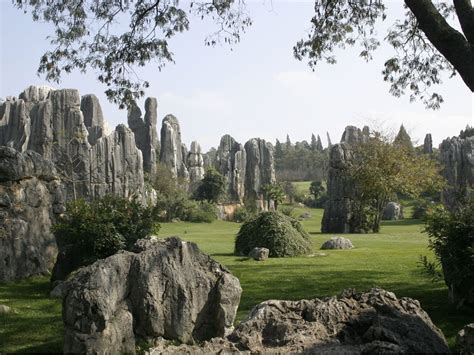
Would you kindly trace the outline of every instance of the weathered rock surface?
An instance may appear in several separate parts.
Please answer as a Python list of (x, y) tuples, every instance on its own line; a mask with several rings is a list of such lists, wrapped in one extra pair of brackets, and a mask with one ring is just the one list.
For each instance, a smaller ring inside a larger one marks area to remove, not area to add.
[(423, 153), (426, 154), (431, 154), (433, 153), (432, 136), (432, 135), (428, 133), (425, 137), (423, 147)]
[(331, 249), (350, 249), (354, 248), (352, 243), (349, 239), (342, 237), (332, 237), (331, 239), (323, 243), (324, 244), (320, 248), (324, 250)]
[(341, 138), (341, 143), (354, 144), (362, 142), (368, 139), (370, 132), (370, 130), (368, 126), (364, 126), (362, 130), (354, 126), (346, 126), (345, 130)]
[[(54, 163), (61, 180), (66, 200), (81, 198), (90, 199), (110, 193), (116, 193), (126, 197), (130, 190), (142, 195), (144, 188), (142, 163), (136, 164), (137, 160), (142, 161), (141, 152), (135, 145), (132, 130), (119, 128), (109, 136), (105, 136), (104, 120), (100, 105), (95, 95), (86, 95), (81, 98), (78, 91), (73, 89), (54, 90), (50, 88), (30, 86), (16, 98), (9, 98), (0, 105), (0, 145), (12, 147), (21, 152), (32, 150)], [(133, 142), (133, 146), (128, 144), (124, 148), (123, 144), (129, 141)], [(113, 163), (107, 157), (113, 156)], [(130, 181), (130, 186), (122, 186)]]
[(141, 150), (143, 157), (143, 167), (144, 171), (149, 173), (152, 178), (156, 177), (156, 165), (158, 161), (160, 148), (160, 143), (158, 139), (157, 128), (157, 102), (156, 98), (147, 98), (145, 102), (145, 115), (142, 119), (142, 112), (136, 104), (132, 104), (128, 113), (128, 124), (131, 130), (134, 132), (136, 145)]
[(261, 191), (263, 186), (267, 184), (272, 184), (276, 182), (275, 168), (274, 163), (274, 150), (272, 144), (260, 138), (252, 138), (244, 146), (246, 153), (246, 167), (245, 190), (245, 198), (250, 201), (256, 201), (258, 210), (266, 210), (271, 209), (271, 206), (267, 206), (263, 198)]
[(460, 352), (462, 354), (473, 354), (474, 352), (474, 323), (471, 323), (466, 325), (463, 329), (459, 331), (456, 337), (456, 350)]
[(204, 177), (205, 172), (204, 165), (204, 160), (200, 145), (194, 140), (191, 144), (190, 150), (187, 154), (187, 159), (186, 161), (188, 168), (190, 184), (190, 190), (193, 191), (196, 189), (200, 182)]
[(179, 123), (176, 117), (172, 115), (166, 115), (162, 122), (161, 135), (161, 141), (160, 162), (165, 165), (168, 166), (171, 172), (174, 177), (183, 179), (187, 181), (189, 178), (189, 174), (185, 162), (186, 156), (183, 156), (183, 152), (181, 138), (181, 133)]
[(257, 247), (253, 249), (252, 249), (249, 254), (249, 257), (252, 258), (257, 261), (264, 261), (268, 259), (269, 255), (270, 252), (268, 248), (261, 248)]
[(52, 266), (57, 250), (55, 239), (50, 229), (56, 214), (64, 212), (64, 200), (60, 185), (60, 181), (53, 164), (36, 153), (31, 151), (21, 153), (14, 149), (0, 146), (0, 281), (8, 281), (40, 274), (46, 274)]
[(0, 315), (3, 315), (12, 313), (12, 311), (11, 307), (4, 305), (0, 304)]
[(247, 155), (246, 151), (242, 145), (229, 135), (224, 135), (221, 139), (216, 153), (215, 162), (216, 169), (223, 175), (226, 183), (226, 192), (229, 203), (230, 202), (242, 203), (245, 195), (245, 189), (247, 161)]
[(179, 345), (174, 345), (166, 341), (162, 341), (158, 342), (157, 346), (151, 349), (144, 354), (148, 355), (188, 355), (237, 355), (246, 354), (250, 355), (250, 351), (242, 351), (237, 348), (236, 345), (224, 338), (214, 338), (199, 345), (189, 345), (185, 344)]
[(136, 338), (151, 340), (161, 337), (186, 343), (208, 340), (214, 337), (222, 337), (231, 331), (242, 291), (238, 280), (221, 265), (200, 251), (195, 244), (182, 241), (176, 237), (165, 240), (154, 239), (140, 240), (135, 247), (135, 252), (123, 252), (97, 262), (76, 272), (66, 283), (66, 289), (63, 301), (63, 319), (65, 327), (64, 353), (135, 353)]
[(432, 322), (427, 314), (420, 306), (418, 301), (407, 298), (398, 299), (393, 293), (380, 289), (373, 289), (369, 292), (359, 294), (347, 289), (341, 296), (332, 298), (295, 301), (280, 301), (272, 300), (261, 303), (253, 309), (247, 319), (242, 322), (228, 338), (240, 348), (254, 352), (303, 353), (377, 353), (381, 352), (402, 353), (448, 353), (449, 349), (442, 333)]
[(458, 137), (454, 137), (446, 139), (442, 142), (439, 148), (441, 162), (443, 165), (442, 175), (446, 178), (448, 185), (444, 190), (442, 195), (444, 203), (451, 208), (455, 207), (460, 195), (466, 194), (469, 187), (474, 187), (474, 136), (469, 136), (464, 138)]
[(404, 218), (403, 213), (403, 208), (399, 203), (395, 202), (389, 202), (384, 209), (382, 215), (382, 219), (385, 220), (399, 220)]

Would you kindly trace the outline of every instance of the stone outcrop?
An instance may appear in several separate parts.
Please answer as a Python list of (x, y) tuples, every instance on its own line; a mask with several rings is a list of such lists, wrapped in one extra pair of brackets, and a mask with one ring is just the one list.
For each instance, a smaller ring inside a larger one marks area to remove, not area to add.
[(176, 117), (172, 115), (166, 115), (162, 122), (161, 135), (161, 141), (160, 162), (169, 167), (173, 177), (182, 179), (188, 182), (189, 174), (185, 162), (186, 156), (183, 156), (183, 149), (181, 139), (181, 133), (179, 123)]
[(403, 211), (403, 206), (396, 202), (389, 202), (385, 207), (382, 213), (382, 220), (399, 220), (404, 218)]
[(249, 257), (257, 261), (264, 261), (268, 259), (270, 251), (266, 248), (262, 248), (256, 247), (251, 250), (249, 254)]
[(442, 142), (439, 148), (440, 160), (443, 166), (442, 174), (447, 181), (448, 185), (442, 193), (443, 201), (448, 207), (452, 208), (456, 206), (459, 197), (466, 194), (468, 188), (474, 188), (474, 136), (462, 136), (465, 138), (458, 137), (454, 137), (446, 139)]
[(64, 201), (59, 178), (53, 164), (36, 153), (31, 151), (21, 153), (12, 148), (0, 147), (0, 282), (8, 281), (40, 274), (46, 274), (53, 264), (57, 251), (55, 239), (51, 231), (51, 226), (56, 216), (64, 211)]
[(142, 196), (144, 190), (142, 154), (135, 144), (133, 132), (126, 127), (119, 127), (110, 136), (105, 136), (104, 121), (100, 105), (95, 95), (86, 95), (81, 98), (78, 91), (73, 89), (54, 90), (50, 88), (31, 86), (21, 93), (18, 98), (7, 98), (0, 107), (0, 145), (12, 147), (21, 152), (31, 150), (52, 161), (61, 179), (66, 200), (82, 198), (89, 199), (111, 193), (115, 193), (126, 197), (132, 192)]
[(323, 243), (322, 247), (320, 248), (324, 250), (333, 249), (350, 249), (354, 248), (352, 243), (349, 239), (342, 237), (332, 237), (331, 239)]
[(423, 353), (449, 353), (449, 349), (443, 334), (432, 322), (428, 315), (420, 306), (418, 301), (408, 298), (398, 298), (391, 292), (376, 288), (364, 293), (357, 293), (353, 290), (345, 290), (339, 297), (294, 301), (269, 300), (257, 305), (227, 339), (213, 339), (200, 347), (191, 345), (171, 346), (161, 343), (159, 347), (150, 351), (151, 354), (201, 354), (205, 348), (206, 354), (319, 354)]
[(272, 144), (260, 138), (252, 138), (244, 146), (246, 153), (246, 166), (245, 189), (245, 198), (250, 201), (257, 201), (257, 207), (261, 210), (266, 210), (270, 208), (270, 206), (266, 206), (261, 191), (263, 186), (267, 184), (272, 184), (276, 182), (275, 168), (274, 163), (274, 150)]
[(190, 191), (194, 191), (204, 177), (205, 172), (204, 163), (204, 158), (201, 149), (200, 145), (194, 140), (191, 144), (190, 150), (187, 154), (186, 162), (188, 167), (190, 186)]
[(430, 133), (426, 134), (425, 139), (424, 137), (423, 152), (425, 154), (431, 154), (433, 153), (432, 136)]
[(138, 339), (151, 340), (161, 337), (190, 344), (218, 337), (224, 337), (231, 331), (242, 291), (238, 279), (231, 275), (223, 266), (200, 251), (194, 243), (184, 242), (177, 238), (170, 238), (166, 240), (152, 239), (138, 241), (133, 252), (123, 252), (99, 261), (78, 271), (66, 282), (63, 303), (63, 319), (65, 328), (64, 353), (135, 353)]
[(355, 192), (355, 187), (353, 182), (348, 175), (347, 170), (348, 164), (353, 157), (353, 145), (367, 141), (370, 131), (366, 125), (362, 130), (354, 126), (347, 126), (341, 138), (341, 143), (332, 145), (329, 154), (329, 162), (327, 192), (328, 198), (324, 211), (321, 229), (323, 233), (358, 233), (363, 232), (359, 226), (359, 217), (356, 206), (354, 202)]
[(142, 119), (142, 112), (136, 104), (132, 104), (128, 113), (128, 123), (129, 127), (134, 133), (136, 145), (142, 153), (143, 157), (143, 170), (148, 173), (149, 173), (152, 178), (156, 178), (156, 165), (158, 161), (160, 148), (160, 144), (157, 133), (157, 102), (156, 98), (147, 98), (145, 102), (145, 115)]
[(226, 192), (228, 200), (232, 202), (242, 203), (245, 195), (245, 189), (247, 161), (247, 155), (246, 151), (242, 145), (229, 135), (224, 135), (221, 139), (216, 153), (215, 164), (216, 168), (224, 177), (226, 184)]
[(456, 350), (461, 354), (474, 354), (474, 323), (468, 324), (459, 331), (456, 337)]

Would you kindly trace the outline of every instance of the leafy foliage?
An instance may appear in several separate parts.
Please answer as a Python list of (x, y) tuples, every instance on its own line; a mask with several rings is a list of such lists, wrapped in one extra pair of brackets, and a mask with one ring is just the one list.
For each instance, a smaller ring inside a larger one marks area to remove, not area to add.
[(311, 194), (314, 198), (316, 200), (318, 200), (323, 192), (325, 191), (325, 189), (321, 181), (312, 181), (309, 190)]
[(405, 145), (393, 144), (378, 133), (374, 133), (366, 142), (359, 143), (354, 147), (353, 155), (348, 168), (348, 173), (355, 184), (355, 208), (360, 210), (353, 217), (359, 220), (353, 221), (354, 225), (359, 225), (378, 233), (383, 209), (394, 194), (399, 193), (415, 198), (425, 191), (440, 191), (445, 181), (440, 176), (436, 162), (426, 155), (414, 155)]
[(235, 222), (239, 223), (244, 222), (254, 217), (255, 215), (255, 213), (249, 210), (249, 209), (244, 206), (245, 207), (239, 207), (234, 211), (233, 220)]
[(158, 196), (155, 208), (159, 220), (165, 222), (169, 222), (174, 220), (178, 220), (194, 222), (202, 222), (209, 223), (217, 218), (217, 212), (215, 204), (207, 201), (195, 201), (190, 199), (184, 191), (177, 190), (175, 193), (167, 195), (163, 194), (158, 195)]
[(159, 232), (160, 225), (156, 221), (156, 217), (154, 209), (142, 206), (136, 199), (129, 200), (124, 198), (112, 196), (107, 196), (89, 203), (82, 199), (68, 203), (65, 214), (60, 217), (58, 221), (53, 227), (53, 231), (58, 244), (63, 249), (68, 249), (74, 252), (74, 257), (77, 262), (76, 267), (90, 264), (99, 259), (105, 258), (116, 253), (120, 250), (129, 250), (137, 240)]
[(264, 247), (270, 249), (270, 257), (282, 257), (295, 256), (311, 252), (311, 242), (309, 236), (304, 230), (299, 221), (290, 217), (281, 214), (277, 212), (262, 212), (253, 219), (246, 222), (242, 225), (236, 237), (235, 244), (235, 254), (246, 256), (254, 247)]
[(283, 189), (280, 184), (276, 183), (272, 183), (274, 184), (267, 184), (262, 187), (262, 192), (265, 199), (267, 200), (268, 204), (270, 204), (270, 200), (274, 202), (275, 211), (278, 207), (278, 205), (282, 203), (286, 197), (285, 193)]
[(225, 192), (225, 182), (224, 178), (217, 170), (213, 168), (209, 168), (206, 172), (204, 177), (201, 181), (194, 194), (194, 198), (198, 200), (204, 200), (215, 203), (218, 203), (221, 198)]
[[(205, 39), (205, 45), (213, 45), (222, 40), (230, 44), (240, 41), (241, 34), (252, 22), (246, 13), (245, 4), (240, 0), (199, 1), (181, 2), (174, 0), (123, 0), (119, 1), (109, 0), (62, 0), (52, 2), (48, 0), (13, 0), (16, 6), (26, 12), (31, 12), (34, 21), (49, 22), (54, 26), (54, 34), (51, 38), (52, 49), (43, 54), (38, 71), (44, 74), (48, 80), (59, 82), (62, 74), (77, 70), (84, 72), (90, 69), (98, 73), (97, 79), (107, 87), (106, 94), (109, 99), (123, 107), (130, 104), (132, 100), (142, 97), (145, 89), (149, 87), (149, 82), (138, 77), (134, 67), (142, 67), (153, 60), (160, 71), (168, 63), (174, 61), (174, 56), (167, 42), (176, 35), (189, 29), (191, 17), (210, 18), (218, 25), (217, 31)], [(118, 25), (124, 19), (129, 22), (127, 27)]]
[[(438, 109), (444, 98), (439, 94), (431, 91), (432, 85), (442, 84), (442, 74), (446, 72), (453, 76), (458, 70), (469, 89), (474, 90), (474, 79), (471, 68), (461, 59), (473, 56), (472, 46), (474, 39), (472, 34), (473, 10), (469, 2), (455, 1), (454, 6), (445, 1), (415, 0), (405, 0), (405, 6), (408, 7), (404, 19), (396, 21), (389, 29), (385, 39), (395, 50), (395, 55), (387, 60), (383, 72), (384, 80), (390, 83), (390, 94), (399, 97), (409, 91), (410, 101), (421, 100), (427, 108)], [(368, 1), (332, 0), (315, 1), (315, 16), (311, 19), (312, 27), (307, 39), (300, 40), (294, 47), (294, 55), (299, 60), (307, 59), (310, 67), (314, 69), (321, 60), (331, 64), (337, 63), (333, 53), (335, 49), (350, 46), (360, 46), (360, 56), (367, 61), (372, 59), (372, 53), (380, 46), (376, 29), (381, 21), (386, 20), (386, 7), (381, 0)], [(464, 33), (459, 32), (448, 24), (447, 20), (456, 13)]]
[(472, 198), (454, 211), (449, 211), (440, 205), (432, 211), (427, 217), (425, 231), (429, 237), (429, 244), (442, 266), (444, 278), (450, 292), (451, 300), (459, 305), (466, 304), (474, 307), (474, 199)]

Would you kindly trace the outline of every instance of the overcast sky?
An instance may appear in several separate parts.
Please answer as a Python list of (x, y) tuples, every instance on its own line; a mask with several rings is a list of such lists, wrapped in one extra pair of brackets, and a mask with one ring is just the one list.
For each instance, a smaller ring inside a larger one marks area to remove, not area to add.
[[(217, 146), (222, 135), (230, 134), (242, 143), (253, 137), (261, 137), (274, 142), (276, 138), (284, 141), (288, 133), (293, 141), (310, 139), (312, 133), (319, 134), (326, 145), (326, 131), (330, 133), (333, 142), (339, 141), (345, 125), (383, 124), (389, 129), (397, 130), (403, 122), (415, 142), (422, 144), (425, 133), (432, 133), (435, 145), (446, 137), (456, 135), (468, 124), (473, 125), (474, 98), (459, 76), (446, 80), (439, 90), (446, 100), (439, 111), (426, 110), (421, 102), (410, 104), (407, 97), (395, 98), (388, 93), (389, 85), (383, 82), (381, 73), (384, 61), (391, 55), (391, 48), (385, 45), (378, 50), (373, 61), (368, 64), (358, 57), (356, 50), (337, 51), (337, 65), (320, 64), (314, 73), (304, 62), (296, 61), (292, 54), (292, 46), (308, 32), (314, 1), (261, 1), (250, 2), (248, 8), (254, 23), (232, 51), (227, 46), (204, 47), (204, 38), (216, 29), (210, 22), (193, 21), (189, 32), (181, 34), (170, 42), (177, 64), (169, 64), (161, 73), (151, 64), (139, 71), (140, 75), (151, 83), (146, 95), (158, 98), (158, 116), (160, 120), (168, 113), (174, 114), (180, 121), (183, 140), (188, 146), (195, 139), (206, 149)], [(41, 54), (50, 47), (45, 37), (51, 32), (47, 24), (33, 23), (31, 17), (14, 8), (9, 0), (0, 0), (1, 26), (0, 97), (17, 96), (26, 86), (48, 84), (44, 79), (35, 75)], [(105, 88), (95, 80), (94, 72), (83, 75), (76, 73), (64, 77), (60, 85), (49, 84), (55, 88), (78, 88), (81, 94), (94, 93), (99, 97), (106, 118), (111, 128), (120, 123), (126, 123), (126, 113), (107, 101), (103, 92)], [(403, 16), (402, 1), (390, 1), (387, 24)], [(386, 35), (382, 29), (380, 36)]]

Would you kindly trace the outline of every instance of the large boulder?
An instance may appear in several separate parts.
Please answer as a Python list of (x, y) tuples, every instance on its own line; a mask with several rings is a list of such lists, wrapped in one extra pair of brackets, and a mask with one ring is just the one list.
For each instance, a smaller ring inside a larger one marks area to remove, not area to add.
[(242, 322), (228, 338), (240, 349), (249, 350), (253, 353), (260, 352), (264, 353), (276, 351), (280, 353), (387, 353), (449, 353), (449, 349), (442, 333), (432, 322), (428, 315), (420, 306), (419, 302), (409, 298), (398, 299), (393, 293), (380, 289), (374, 289), (365, 293), (356, 293), (351, 290), (344, 291), (341, 296), (322, 299), (291, 301), (270, 300), (260, 304), (253, 309), (247, 319)]
[(456, 350), (460, 352), (462, 354), (473, 354), (474, 352), (474, 323), (469, 323), (471, 324), (468, 324), (459, 331), (456, 337)]
[(134, 252), (123, 252), (97, 262), (76, 272), (66, 281), (63, 302), (63, 319), (65, 328), (64, 353), (134, 353), (138, 339), (150, 340), (161, 338), (188, 343), (200, 342), (215, 337), (224, 337), (231, 331), (242, 291), (238, 279), (220, 264), (201, 252), (195, 244), (182, 241), (178, 238), (171, 238), (164, 240), (155, 239), (141, 240), (135, 245)]
[(396, 202), (389, 202), (385, 207), (382, 214), (382, 220), (399, 220), (404, 218), (403, 211), (403, 206)]
[(352, 243), (349, 239), (342, 237), (332, 237), (331, 239), (323, 243), (322, 247), (320, 248), (324, 250), (333, 249), (350, 249), (354, 248)]
[(64, 199), (60, 185), (60, 181), (53, 164), (36, 153), (31, 151), (21, 153), (12, 148), (0, 147), (0, 281), (9, 281), (34, 275), (45, 274), (52, 268), (57, 251), (55, 239), (51, 231), (51, 227), (56, 216), (64, 211)]

